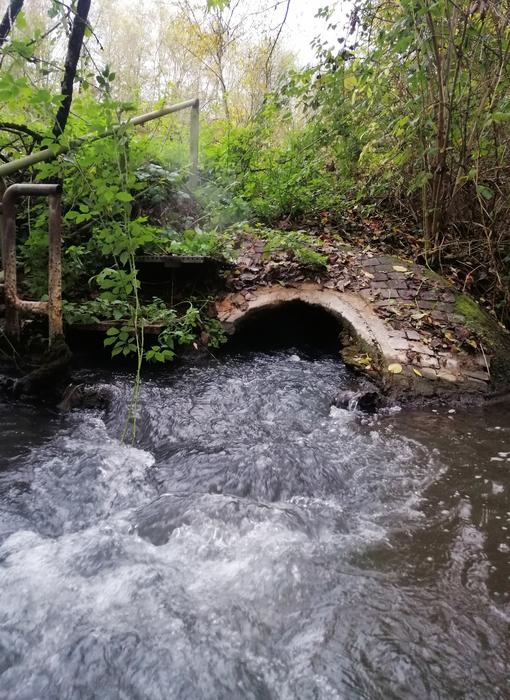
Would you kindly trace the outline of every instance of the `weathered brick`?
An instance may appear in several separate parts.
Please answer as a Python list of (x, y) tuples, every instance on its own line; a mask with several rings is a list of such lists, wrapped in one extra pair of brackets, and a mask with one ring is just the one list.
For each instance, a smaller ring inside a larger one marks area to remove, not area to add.
[(489, 382), (490, 378), (487, 372), (484, 372), (472, 370), (465, 370), (464, 373), (467, 377), (485, 382)]
[(458, 381), (459, 377), (455, 375), (445, 371), (441, 371), (437, 373), (437, 378), (442, 381), (450, 383), (454, 383)]
[(439, 301), (439, 295), (437, 291), (422, 291), (420, 295), (420, 299), (426, 300), (429, 301)]
[(442, 358), (441, 365), (446, 371), (451, 372), (457, 374), (459, 371), (459, 363), (457, 359), (453, 357), (445, 357), (447, 358)]
[(391, 343), (392, 347), (396, 350), (405, 350), (409, 349), (409, 345), (408, 341), (404, 338), (393, 337), (392, 339), (391, 337)]
[(429, 347), (423, 343), (414, 341), (410, 341), (409, 346), (412, 351), (424, 355), (434, 355), (434, 351)]
[(409, 290), (408, 288), (406, 289), (400, 290), (399, 293), (400, 298), (407, 300), (409, 300), (414, 299), (416, 295), (416, 291)]
[(437, 358), (431, 356), (420, 354), (417, 361), (420, 367), (425, 368), (432, 368), (439, 369), (439, 362)]
[(437, 373), (434, 369), (425, 367), (422, 367), (421, 372), (424, 377), (428, 379), (437, 379)]
[(406, 335), (409, 340), (419, 341), (422, 339), (421, 338), (420, 334), (416, 331), (412, 330), (407, 330)]

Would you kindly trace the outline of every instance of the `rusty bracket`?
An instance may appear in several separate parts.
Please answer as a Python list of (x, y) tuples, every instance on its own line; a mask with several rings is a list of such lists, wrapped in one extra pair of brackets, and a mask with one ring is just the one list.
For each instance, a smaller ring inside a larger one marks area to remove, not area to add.
[[(4, 281), (6, 333), (11, 339), (18, 340), (20, 336), (20, 313), (31, 313), (48, 316), (49, 328), (49, 342), (50, 346), (56, 337), (63, 334), (61, 279), (61, 186), (56, 184), (15, 184), (8, 187), (3, 194), (0, 213), (3, 219), (2, 254), (4, 271)], [(18, 198), (24, 196), (49, 196), (48, 239), (49, 258), (48, 263), (48, 301), (31, 301), (22, 299), (18, 296), (17, 287), (16, 232), (16, 205)]]

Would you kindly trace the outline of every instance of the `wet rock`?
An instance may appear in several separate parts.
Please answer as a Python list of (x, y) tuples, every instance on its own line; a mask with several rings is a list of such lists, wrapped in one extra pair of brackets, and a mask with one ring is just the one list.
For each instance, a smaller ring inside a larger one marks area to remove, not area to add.
[(372, 387), (363, 388), (356, 391), (352, 390), (343, 390), (336, 395), (333, 401), (333, 405), (339, 408), (353, 411), (357, 410), (369, 413), (373, 413), (383, 406), (382, 396), (376, 387)]
[(114, 392), (112, 387), (105, 385), (101, 385), (87, 386), (83, 384), (77, 385), (70, 384), (65, 390), (62, 399), (57, 407), (64, 412), (68, 412), (76, 408), (103, 409), (109, 408), (114, 398)]
[(12, 396), (14, 389), (16, 379), (8, 376), (0, 375), (0, 396)]
[(13, 389), (14, 396), (26, 396), (53, 397), (59, 393), (59, 388), (66, 383), (68, 377), (71, 358), (72, 354), (63, 337), (58, 337), (54, 341), (50, 350), (45, 353), (38, 366), (30, 372), (22, 377), (16, 380)]

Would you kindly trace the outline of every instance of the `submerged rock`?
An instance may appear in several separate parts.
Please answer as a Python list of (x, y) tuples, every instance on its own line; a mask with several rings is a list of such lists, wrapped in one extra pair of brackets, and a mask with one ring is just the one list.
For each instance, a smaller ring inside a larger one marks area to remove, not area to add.
[(104, 409), (108, 408), (112, 403), (114, 396), (114, 391), (112, 387), (107, 385), (98, 385), (88, 386), (83, 384), (75, 385), (71, 384), (65, 389), (62, 399), (58, 405), (59, 409), (64, 412), (68, 412), (75, 408)]
[(339, 408), (353, 411), (357, 410), (369, 413), (373, 413), (383, 406), (382, 396), (376, 387), (372, 387), (364, 388), (357, 390), (342, 390), (333, 398), (333, 405)]

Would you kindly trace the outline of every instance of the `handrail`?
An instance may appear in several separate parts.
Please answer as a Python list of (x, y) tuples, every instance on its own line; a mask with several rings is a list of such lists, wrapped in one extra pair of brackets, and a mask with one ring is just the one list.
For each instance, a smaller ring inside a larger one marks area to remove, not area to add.
[[(56, 184), (13, 184), (6, 189), (2, 197), (1, 211), (3, 222), (3, 256), (6, 334), (13, 339), (19, 339), (20, 331), (19, 313), (24, 312), (48, 315), (50, 344), (63, 333), (61, 282), (61, 218), (60, 214), (61, 186)], [(20, 196), (49, 196), (48, 237), (48, 301), (32, 301), (19, 299), (17, 291), (16, 234), (16, 202)]]
[(38, 163), (51, 160), (78, 147), (87, 142), (92, 142), (112, 135), (125, 126), (135, 126), (191, 107), (190, 130), (190, 186), (196, 186), (198, 179), (198, 156), (199, 134), (199, 112), (200, 102), (198, 97), (189, 100), (159, 109), (130, 119), (126, 122), (115, 126), (99, 134), (91, 133), (73, 140), (67, 145), (56, 144), (48, 148), (4, 164), (0, 165), (0, 179)]

